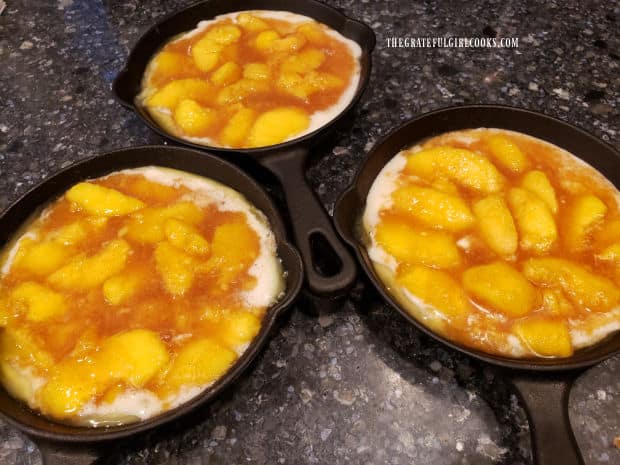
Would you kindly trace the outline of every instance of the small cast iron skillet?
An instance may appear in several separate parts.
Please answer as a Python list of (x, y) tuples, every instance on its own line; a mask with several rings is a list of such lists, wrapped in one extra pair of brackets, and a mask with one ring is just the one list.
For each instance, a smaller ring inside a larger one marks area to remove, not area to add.
[(4, 246), (27, 219), (40, 207), (55, 199), (73, 185), (86, 179), (99, 177), (121, 169), (153, 165), (172, 168), (210, 178), (234, 189), (265, 214), (275, 235), (278, 253), (287, 274), (285, 294), (265, 315), (259, 333), (231, 369), (211, 387), (186, 403), (150, 419), (122, 426), (105, 428), (93, 428), (72, 426), (55, 422), (29, 409), (26, 405), (12, 397), (0, 385), (0, 417), (32, 438), (41, 450), (43, 464), (52, 465), (70, 464), (84, 465), (93, 463), (113, 441), (146, 431), (174, 420), (216, 397), (235, 381), (257, 355), (266, 342), (268, 335), (276, 320), (291, 304), (299, 292), (303, 281), (303, 267), (298, 252), (287, 240), (283, 222), (272, 200), (257, 183), (232, 164), (206, 153), (177, 147), (145, 146), (117, 150), (79, 162), (53, 176), (32, 189), (0, 215), (0, 248)]
[[(129, 55), (127, 63), (114, 82), (113, 89), (120, 103), (136, 112), (149, 127), (164, 137), (180, 144), (205, 150), (230, 159), (237, 156), (251, 157), (274, 173), (282, 184), (290, 213), (295, 239), (304, 263), (306, 279), (312, 294), (329, 297), (343, 294), (353, 285), (356, 274), (355, 262), (335, 232), (329, 217), (305, 179), (306, 160), (310, 152), (310, 148), (329, 133), (334, 127), (354, 106), (361, 96), (369, 80), (371, 65), (371, 53), (375, 44), (375, 35), (367, 25), (349, 18), (334, 8), (314, 0), (210, 0), (201, 2), (167, 17), (148, 30), (139, 40)], [(354, 97), (343, 112), (325, 125), (309, 134), (284, 143), (255, 149), (233, 149), (195, 144), (165, 132), (135, 100), (141, 89), (141, 82), (147, 65), (153, 55), (173, 37), (196, 27), (198, 21), (211, 19), (218, 15), (245, 10), (282, 10), (304, 15), (323, 23), (359, 44), (362, 50), (360, 62), (360, 81)], [(329, 259), (329, 267), (323, 264)]]
[(611, 336), (592, 347), (578, 351), (572, 357), (559, 359), (515, 359), (487, 354), (455, 343), (430, 330), (409, 314), (393, 297), (376, 273), (360, 237), (361, 219), (368, 191), (383, 166), (400, 151), (426, 139), (450, 131), (483, 127), (499, 128), (521, 132), (552, 143), (583, 159), (604, 174), (616, 187), (620, 186), (620, 154), (612, 147), (582, 130), (557, 119), (530, 111), (506, 106), (483, 105), (446, 108), (427, 113), (404, 124), (379, 141), (365, 159), (352, 185), (342, 195), (336, 204), (334, 217), (337, 230), (354, 249), (367, 274), (381, 295), (416, 328), (444, 344), (460, 352), (501, 368), (506, 377), (511, 380), (524, 404), (531, 427), (535, 462), (540, 465), (573, 465), (584, 464), (570, 425), (568, 414), (568, 402), (571, 385), (583, 370), (615, 354), (620, 353), (620, 333)]

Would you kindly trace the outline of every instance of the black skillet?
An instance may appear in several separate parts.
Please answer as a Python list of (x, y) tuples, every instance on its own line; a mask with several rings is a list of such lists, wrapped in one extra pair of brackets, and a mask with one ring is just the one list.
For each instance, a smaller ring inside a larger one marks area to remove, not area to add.
[(335, 207), (334, 218), (337, 231), (354, 249), (367, 274), (381, 295), (416, 328), (455, 350), (501, 368), (506, 377), (511, 380), (524, 404), (531, 426), (535, 464), (541, 465), (582, 465), (583, 461), (570, 425), (568, 414), (569, 391), (574, 380), (586, 369), (620, 352), (620, 332), (591, 347), (579, 351), (569, 358), (555, 359), (514, 359), (486, 354), (455, 343), (431, 331), (409, 314), (392, 296), (375, 272), (360, 236), (360, 221), (368, 191), (379, 172), (388, 161), (401, 150), (434, 136), (450, 131), (482, 127), (492, 127), (522, 132), (552, 143), (583, 159), (604, 174), (616, 187), (620, 186), (620, 154), (612, 147), (582, 130), (557, 119), (527, 110), (495, 105), (474, 105), (448, 108), (427, 113), (404, 124), (379, 141), (365, 159), (351, 187), (342, 194)]
[(184, 404), (150, 419), (123, 426), (103, 428), (79, 427), (58, 423), (38, 414), (12, 397), (0, 385), (0, 417), (29, 436), (40, 448), (44, 465), (56, 465), (67, 464), (84, 465), (94, 463), (104, 450), (109, 450), (111, 442), (152, 429), (176, 419), (214, 398), (232, 384), (257, 355), (266, 342), (268, 335), (276, 320), (291, 304), (300, 290), (303, 280), (303, 267), (299, 254), (287, 240), (283, 222), (272, 200), (257, 183), (232, 164), (205, 153), (177, 147), (146, 146), (117, 150), (79, 162), (51, 177), (34, 188), (17, 201), (0, 215), (0, 249), (8, 242), (24, 222), (42, 206), (59, 196), (74, 184), (86, 179), (98, 177), (121, 169), (153, 165), (172, 168), (208, 177), (232, 188), (244, 195), (248, 200), (267, 216), (276, 239), (277, 251), (286, 272), (286, 292), (275, 306), (269, 309), (263, 321), (261, 329), (246, 351), (224, 376), (201, 394)]
[[(229, 158), (237, 156), (250, 157), (269, 169), (279, 178), (285, 193), (296, 242), (304, 263), (306, 279), (312, 294), (329, 297), (343, 294), (353, 285), (356, 274), (355, 261), (336, 235), (329, 217), (305, 179), (306, 162), (312, 146), (327, 135), (344, 116), (349, 113), (361, 96), (368, 82), (371, 65), (371, 53), (375, 43), (375, 35), (367, 25), (349, 18), (334, 8), (313, 0), (210, 0), (195, 4), (164, 19), (147, 31), (139, 40), (129, 55), (125, 68), (120, 72), (113, 85), (114, 92), (121, 103), (136, 112), (149, 127), (161, 135), (180, 144), (204, 150)], [(282, 10), (304, 15), (323, 23), (359, 44), (362, 50), (360, 76), (360, 81), (353, 99), (343, 112), (324, 126), (306, 135), (284, 143), (256, 149), (229, 149), (195, 144), (176, 137), (164, 131), (135, 100), (140, 91), (142, 77), (149, 61), (155, 53), (173, 37), (196, 27), (198, 21), (211, 19), (218, 15), (244, 10)], [(327, 253), (332, 259), (333, 264), (329, 267), (320, 266)]]

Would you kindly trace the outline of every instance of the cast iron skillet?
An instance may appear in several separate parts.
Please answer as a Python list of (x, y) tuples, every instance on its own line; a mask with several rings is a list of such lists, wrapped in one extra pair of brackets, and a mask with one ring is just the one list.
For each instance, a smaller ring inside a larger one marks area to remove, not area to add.
[[(253, 158), (276, 174), (282, 185), (286, 196), (296, 242), (304, 262), (306, 279), (313, 294), (320, 296), (333, 296), (344, 293), (353, 285), (356, 274), (355, 262), (334, 231), (330, 220), (305, 178), (305, 167), (310, 148), (320, 138), (324, 137), (345, 114), (349, 113), (362, 94), (368, 82), (371, 65), (371, 53), (375, 44), (375, 35), (367, 25), (349, 18), (333, 8), (315, 0), (297, 0), (293, 2), (285, 0), (210, 0), (201, 2), (167, 17), (148, 30), (139, 40), (129, 55), (126, 66), (118, 75), (113, 85), (113, 90), (121, 104), (135, 111), (147, 125), (164, 137), (183, 145), (190, 146), (230, 158), (237, 154)], [(136, 96), (140, 93), (141, 81), (147, 65), (152, 56), (174, 36), (195, 28), (199, 21), (211, 19), (218, 15), (242, 10), (283, 10), (307, 16), (327, 25), (344, 36), (358, 43), (362, 49), (360, 82), (352, 100), (343, 112), (324, 126), (309, 134), (284, 143), (255, 149), (231, 149), (194, 144), (167, 133), (150, 117), (146, 111), (135, 103)], [(320, 262), (326, 260), (321, 251), (327, 249), (333, 263), (327, 270)]]
[(36, 413), (12, 397), (0, 385), (0, 417), (32, 438), (40, 448), (44, 465), (76, 464), (84, 465), (93, 463), (99, 456), (104, 447), (109, 447), (109, 441), (119, 439), (148, 430), (178, 418), (215, 397), (234, 382), (256, 356), (264, 345), (277, 317), (289, 307), (299, 292), (303, 281), (303, 266), (298, 253), (287, 240), (283, 222), (273, 202), (259, 185), (234, 165), (206, 153), (177, 147), (145, 146), (117, 150), (79, 162), (53, 176), (31, 190), (0, 215), (0, 248), (4, 246), (25, 221), (41, 206), (65, 192), (71, 186), (86, 179), (98, 177), (121, 169), (153, 165), (177, 169), (211, 178), (238, 191), (267, 216), (276, 239), (277, 251), (286, 272), (286, 288), (284, 296), (266, 313), (260, 331), (245, 352), (227, 373), (212, 386), (188, 402), (153, 418), (124, 426), (101, 428), (78, 427), (57, 423)]
[(571, 385), (583, 370), (615, 354), (620, 353), (620, 332), (591, 347), (579, 351), (569, 358), (557, 359), (530, 359), (522, 360), (486, 354), (455, 343), (431, 331), (410, 315), (392, 296), (375, 272), (358, 233), (368, 191), (379, 172), (388, 161), (401, 150), (431, 137), (450, 131), (483, 127), (490, 127), (518, 131), (545, 140), (563, 148), (586, 161), (605, 175), (616, 187), (620, 186), (620, 155), (615, 149), (582, 130), (557, 119), (530, 111), (506, 106), (484, 105), (474, 105), (447, 108), (427, 113), (404, 124), (379, 141), (365, 159), (351, 187), (342, 194), (336, 205), (334, 217), (337, 230), (354, 249), (368, 276), (383, 297), (416, 328), (451, 348), (501, 368), (514, 385), (524, 404), (531, 427), (535, 462), (540, 465), (575, 465), (584, 464), (570, 425), (568, 414), (568, 399)]

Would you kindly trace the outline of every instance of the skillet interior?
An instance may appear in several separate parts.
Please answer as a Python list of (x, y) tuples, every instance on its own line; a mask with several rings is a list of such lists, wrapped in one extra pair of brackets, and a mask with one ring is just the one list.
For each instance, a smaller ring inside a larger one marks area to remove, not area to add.
[(228, 372), (211, 387), (188, 402), (153, 418), (127, 425), (102, 429), (72, 426), (54, 422), (31, 410), (21, 402), (16, 400), (0, 386), (0, 416), (19, 429), (38, 438), (75, 442), (90, 442), (115, 439), (149, 429), (176, 418), (213, 398), (233, 382), (257, 355), (276, 319), (292, 302), (299, 292), (303, 278), (302, 264), (298, 253), (287, 241), (283, 222), (272, 201), (259, 185), (233, 165), (218, 158), (201, 152), (180, 148), (156, 146), (145, 146), (114, 151), (80, 162), (57, 174), (35, 187), (16, 202), (0, 216), (0, 247), (4, 246), (24, 222), (41, 206), (63, 193), (72, 185), (82, 180), (101, 176), (120, 169), (151, 165), (168, 167), (212, 178), (238, 191), (266, 215), (276, 238), (278, 252), (287, 273), (285, 294), (279, 302), (269, 310), (264, 318), (260, 331), (248, 348)]
[[(148, 126), (162, 136), (183, 145), (224, 153), (247, 153), (259, 156), (267, 152), (276, 151), (307, 141), (345, 116), (358, 101), (367, 85), (370, 74), (370, 56), (375, 44), (375, 35), (367, 25), (349, 18), (334, 8), (314, 0), (300, 0), (293, 2), (282, 0), (213, 0), (199, 3), (166, 17), (146, 32), (138, 41), (129, 55), (126, 66), (118, 75), (113, 85), (113, 90), (120, 103), (136, 112)], [(148, 63), (153, 55), (174, 36), (195, 28), (199, 21), (212, 18), (218, 15), (242, 10), (277, 10), (288, 11), (312, 18), (327, 25), (344, 36), (358, 43), (363, 51), (360, 60), (360, 79), (356, 92), (351, 101), (339, 115), (325, 125), (308, 134), (284, 143), (251, 149), (240, 149), (205, 146), (188, 141), (165, 132), (142, 107), (136, 105), (135, 100), (141, 89), (141, 81)]]
[(584, 131), (557, 119), (535, 112), (506, 106), (486, 105), (473, 105), (447, 108), (431, 112), (409, 121), (392, 132), (375, 145), (363, 163), (352, 185), (338, 200), (334, 213), (336, 229), (354, 249), (367, 274), (382, 296), (412, 324), (422, 331), (448, 346), (489, 363), (509, 368), (549, 371), (583, 368), (595, 364), (612, 355), (620, 352), (620, 333), (616, 333), (593, 346), (577, 351), (572, 357), (560, 359), (517, 359), (487, 354), (453, 342), (430, 330), (410, 315), (392, 296), (376, 273), (364, 246), (360, 240), (358, 232), (367, 194), (376, 177), (385, 164), (401, 150), (429, 138), (451, 131), (484, 127), (500, 128), (521, 132), (550, 142), (568, 151), (587, 162), (606, 176), (616, 187), (620, 189), (620, 155), (615, 149)]

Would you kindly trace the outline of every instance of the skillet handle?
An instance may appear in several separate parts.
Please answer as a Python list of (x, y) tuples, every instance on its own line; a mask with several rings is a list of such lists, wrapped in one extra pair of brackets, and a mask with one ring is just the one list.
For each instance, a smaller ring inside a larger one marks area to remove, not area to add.
[(337, 297), (346, 294), (354, 284), (356, 276), (356, 263), (336, 233), (330, 218), (305, 178), (305, 161), (309, 151), (305, 148), (294, 148), (294, 149), (269, 155), (261, 160), (279, 179), (283, 187), (292, 223), (296, 244), (300, 251), (304, 265), (305, 274), (310, 291), (315, 295), (323, 297)]
[(75, 445), (69, 446), (59, 443), (37, 440), (35, 442), (40, 451), (42, 460), (42, 465), (94, 465), (102, 456), (95, 450), (84, 445)]
[(585, 465), (571, 427), (568, 410), (569, 393), (574, 382), (580, 374), (580, 370), (567, 372), (527, 374), (523, 373), (513, 374), (509, 376), (518, 393), (527, 414), (531, 432), (534, 463), (538, 465)]

